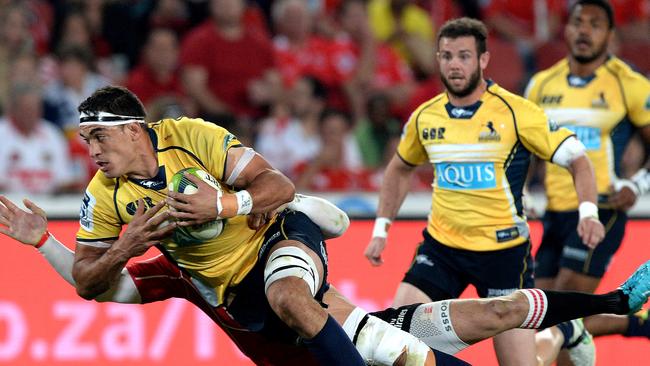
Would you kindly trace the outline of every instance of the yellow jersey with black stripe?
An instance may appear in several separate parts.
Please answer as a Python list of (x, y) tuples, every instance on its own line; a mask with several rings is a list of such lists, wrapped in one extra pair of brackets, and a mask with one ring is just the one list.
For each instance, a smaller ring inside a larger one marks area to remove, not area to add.
[(531, 153), (549, 161), (559, 145), (572, 134), (569, 130), (563, 129), (551, 131), (547, 118), (541, 109), (532, 103), (505, 90), (492, 82), (488, 82), (488, 88), (477, 103), (464, 107), (456, 107), (450, 104), (447, 95), (443, 93), (424, 103), (414, 111), (406, 125), (396, 153), (405, 163), (415, 166), (429, 161), (434, 168), (432, 212), (429, 217), (427, 230), (437, 241), (451, 247), (476, 251), (486, 251), (504, 249), (524, 243), (529, 237), (529, 230), (523, 210), (521, 198)]
[[(619, 59), (611, 56), (604, 64), (597, 68), (594, 74), (588, 77), (578, 77), (570, 73), (568, 60), (564, 59), (548, 69), (538, 73), (530, 81), (526, 94), (527, 98), (542, 107), (550, 118), (559, 125), (571, 129), (585, 146), (595, 171), (600, 202), (606, 202), (610, 186), (621, 174), (622, 155), (635, 127), (647, 126), (650, 122), (650, 82)], [(568, 171), (547, 163), (546, 170), (545, 185), (548, 202), (547, 210), (558, 211), (577, 210), (579, 204), (572, 178)]]
[[(180, 170), (189, 167), (198, 167), (208, 172), (221, 182), (225, 181), (224, 174), (228, 148), (241, 145), (234, 135), (214, 124), (198, 119), (181, 118), (163, 120), (149, 125), (148, 131), (158, 160), (159, 168), (158, 175), (150, 179), (140, 180), (124, 177), (109, 179), (99, 170), (85, 191), (80, 214), (80, 228), (77, 234), (77, 241), (82, 244), (100, 246), (105, 242), (117, 239), (124, 225), (131, 221), (137, 207), (137, 202), (141, 197), (149, 208), (166, 198), (167, 187), (173, 175)], [(217, 303), (222, 303), (225, 290), (241, 281), (256, 263), (258, 251), (262, 244), (264, 232), (268, 226), (258, 231), (249, 229), (245, 216), (237, 216), (227, 220), (221, 234), (214, 239), (203, 242), (183, 242), (174, 239), (166, 240), (162, 249), (181, 267), (185, 269), (206, 285), (214, 289), (217, 296)], [(231, 192), (223, 182), (222, 187), (226, 192)]]

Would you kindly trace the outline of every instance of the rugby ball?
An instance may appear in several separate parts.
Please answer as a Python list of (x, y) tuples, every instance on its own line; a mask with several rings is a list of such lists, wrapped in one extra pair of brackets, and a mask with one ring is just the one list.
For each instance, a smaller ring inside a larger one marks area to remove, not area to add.
[[(201, 224), (184, 227), (177, 227), (174, 232), (173, 239), (179, 246), (187, 245), (198, 244), (214, 238), (220, 235), (223, 230), (226, 220), (220, 219)], [(179, 171), (172, 177), (167, 190), (190, 195), (195, 194), (198, 190), (197, 186), (191, 181), (184, 176), (185, 172), (199, 178), (218, 191), (220, 196), (223, 192), (220, 183), (212, 176), (205, 171), (198, 168), (187, 168)]]

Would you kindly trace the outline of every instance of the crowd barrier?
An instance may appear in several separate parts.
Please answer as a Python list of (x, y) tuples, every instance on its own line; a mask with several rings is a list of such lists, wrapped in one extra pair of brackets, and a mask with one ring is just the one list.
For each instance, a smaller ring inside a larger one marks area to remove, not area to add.
[[(2, 236), (0, 242), (3, 254), (0, 263), (0, 364), (22, 365), (138, 365), (148, 364), (163, 365), (223, 365), (234, 366), (251, 364), (210, 320), (187, 301), (176, 299), (142, 306), (104, 303), (86, 301), (77, 296), (72, 287), (59, 277), (34, 248), (28, 247)], [(371, 266), (362, 255), (372, 229), (372, 221), (354, 221), (344, 237), (328, 242), (331, 282), (355, 303), (369, 311), (389, 306), (396, 287), (412, 258), (414, 248), (420, 240), (424, 221), (398, 221), (392, 226), (384, 266), (377, 268)], [(625, 240), (598, 292), (615, 288), (640, 264), (648, 258), (647, 240), (650, 236), (650, 221), (631, 221)], [(637, 365), (648, 364), (648, 339), (635, 340), (614, 336), (597, 339), (598, 365)], [(473, 346), (458, 355), (474, 365), (498, 365), (489, 340)], [(52, 221), (49, 230), (62, 241), (68, 244), (73, 243), (77, 225), (76, 221)], [(532, 222), (532, 234), (535, 243), (539, 242), (541, 225), (537, 222)], [(463, 296), (474, 296), (474, 291), (469, 291)]]

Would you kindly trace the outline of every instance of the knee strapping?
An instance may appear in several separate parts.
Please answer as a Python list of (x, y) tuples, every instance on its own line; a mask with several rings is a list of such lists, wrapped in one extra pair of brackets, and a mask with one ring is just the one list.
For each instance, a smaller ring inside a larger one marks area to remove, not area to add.
[(356, 308), (345, 321), (343, 327), (347, 334), (354, 342), (357, 349), (368, 365), (392, 365), (395, 361), (402, 353), (406, 348), (407, 354), (407, 366), (416, 366), (424, 365), (429, 349), (427, 345), (415, 337), (394, 327), (382, 320), (374, 316), (369, 315), (359, 308)]
[(270, 256), (267, 262), (264, 272), (265, 293), (271, 284), (280, 279), (292, 276), (300, 278), (306, 282), (310, 289), (312, 296), (318, 291), (319, 277), (318, 271), (315, 263), (309, 255), (302, 249), (295, 247), (284, 247), (274, 251)]

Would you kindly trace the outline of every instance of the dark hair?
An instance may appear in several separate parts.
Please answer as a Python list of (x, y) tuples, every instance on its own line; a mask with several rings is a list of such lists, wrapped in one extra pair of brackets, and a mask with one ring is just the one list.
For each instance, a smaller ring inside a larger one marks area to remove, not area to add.
[(328, 95), (327, 89), (323, 83), (317, 78), (308, 74), (307, 76), (302, 77), (308, 84), (311, 89), (311, 96), (314, 98), (323, 100), (327, 99)]
[(571, 16), (578, 6), (592, 5), (601, 8), (606, 13), (609, 24), (609, 29), (613, 29), (615, 27), (615, 23), (613, 10), (611, 4), (606, 0), (579, 0), (572, 4), (569, 10), (569, 16)]
[(479, 21), (479, 20), (466, 17), (454, 19), (448, 21), (440, 28), (437, 39), (438, 46), (442, 38), (448, 38), (455, 39), (461, 37), (470, 36), (475, 38), (477, 49), (479, 54), (485, 53), (487, 50), (487, 38), (488, 32), (486, 27), (483, 22)]
[(351, 116), (343, 111), (338, 109), (332, 108), (327, 108), (322, 111), (319, 117), (319, 123), (322, 128), (325, 120), (334, 117), (341, 117), (345, 122), (349, 129), (352, 125)]
[(97, 114), (100, 112), (107, 112), (119, 115), (139, 117), (145, 117), (146, 113), (143, 105), (136, 95), (126, 88), (118, 86), (107, 86), (97, 90), (79, 105), (78, 111), (91, 115)]
[(93, 71), (95, 70), (94, 58), (93, 51), (86, 47), (78, 45), (72, 44), (62, 44), (57, 50), (56, 55), (58, 59), (62, 62), (73, 60), (77, 61), (86, 66), (87, 69)]

